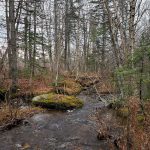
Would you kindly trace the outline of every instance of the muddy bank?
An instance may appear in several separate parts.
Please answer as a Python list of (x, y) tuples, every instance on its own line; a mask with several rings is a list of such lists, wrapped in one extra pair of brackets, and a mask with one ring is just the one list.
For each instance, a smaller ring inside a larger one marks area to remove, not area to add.
[[(97, 138), (97, 131), (99, 127), (96, 122), (95, 118), (95, 114), (98, 109), (104, 108), (103, 102), (99, 101), (98, 97), (94, 92), (92, 95), (89, 88), (88, 90), (81, 92), (78, 97), (83, 100), (85, 104), (83, 108), (78, 110), (63, 112), (52, 111), (45, 113), (38, 114), (34, 116), (28, 120), (29, 124), (26, 124), (8, 131), (1, 133), (0, 140), (0, 146), (2, 150), (26, 149), (33, 150), (38, 150), (36, 149), (45, 150), (75, 150), (79, 149), (88, 150), (97, 150), (101, 149), (105, 150), (109, 150), (110, 146), (108, 140), (103, 140), (99, 141)], [(112, 112), (108, 112), (102, 115), (103, 119), (112, 120)]]

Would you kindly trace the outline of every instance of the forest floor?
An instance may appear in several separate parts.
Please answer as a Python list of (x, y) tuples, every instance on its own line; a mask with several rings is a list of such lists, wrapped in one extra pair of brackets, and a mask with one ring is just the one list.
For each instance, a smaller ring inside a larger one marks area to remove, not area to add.
[[(0, 144), (1, 150), (50, 150), (96, 150), (123, 149), (126, 145), (125, 140), (126, 132), (126, 122), (124, 125), (118, 118), (115, 111), (106, 107), (105, 101), (109, 103), (113, 99), (116, 92), (114, 86), (110, 80), (103, 79), (92, 76), (88, 77), (84, 75), (79, 78), (78, 82), (84, 87), (82, 92), (76, 96), (81, 99), (84, 103), (83, 108), (75, 110), (69, 110), (65, 112), (52, 110), (44, 111), (40, 108), (30, 107), (30, 100), (33, 95), (37, 95), (53, 91), (52, 81), (48, 79), (43, 79), (42, 81), (37, 79), (33, 81), (31, 88), (28, 80), (20, 80), (20, 88), (19, 93), (16, 97), (21, 96), (22, 100), (22, 104), (18, 104), (25, 109), (27, 105), (27, 109), (22, 112), (17, 110), (14, 111), (14, 114), (18, 113), (19, 118), (21, 121), (20, 125), (16, 127), (13, 124), (13, 127), (5, 131), (1, 131)], [(131, 122), (134, 130), (133, 135), (138, 138), (138, 135), (143, 135), (145, 141), (150, 138), (144, 137), (146, 132), (136, 127), (135, 122)], [(133, 100), (131, 105), (136, 107), (136, 102)], [(136, 129), (139, 131), (137, 136), (135, 136)], [(6, 114), (3, 119), (3, 120), (7, 121), (4, 118), (9, 116)], [(149, 127), (147, 129), (147, 130), (149, 134)], [(137, 139), (137, 141), (142, 139)]]
[[(111, 149), (113, 143), (116, 137), (116, 135), (121, 133), (119, 128), (114, 129), (114, 125), (116, 124), (116, 120), (113, 115), (112, 111), (102, 111), (105, 113), (101, 113), (101, 120), (105, 120), (105, 123), (109, 124), (110, 128), (113, 129), (110, 134), (111, 134), (111, 138), (107, 138), (103, 140), (98, 140), (97, 138), (99, 127), (96, 116), (97, 111), (105, 107), (104, 103), (100, 101), (97, 95), (93, 90), (93, 88), (89, 88), (81, 93), (77, 96), (84, 101), (84, 107), (81, 109), (64, 112), (56, 111), (49, 111), (44, 113), (40, 113), (28, 119), (28, 124), (20, 126), (11, 130), (1, 133), (0, 140), (0, 147), (4, 149), (1, 150), (20, 149), (28, 149), (35, 150), (33, 149), (48, 150), (48, 149), (55, 150), (93, 150), (97, 150), (101, 149), (106, 150)], [(112, 96), (108, 95), (104, 98), (110, 99)]]

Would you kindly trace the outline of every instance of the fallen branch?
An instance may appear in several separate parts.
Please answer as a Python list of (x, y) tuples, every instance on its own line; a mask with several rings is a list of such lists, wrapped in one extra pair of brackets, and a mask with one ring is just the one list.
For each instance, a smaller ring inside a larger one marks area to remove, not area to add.
[(9, 123), (6, 124), (2, 126), (0, 126), (0, 131), (3, 131), (10, 130), (15, 127), (21, 124), (22, 124), (24, 119), (15, 119), (13, 120)]

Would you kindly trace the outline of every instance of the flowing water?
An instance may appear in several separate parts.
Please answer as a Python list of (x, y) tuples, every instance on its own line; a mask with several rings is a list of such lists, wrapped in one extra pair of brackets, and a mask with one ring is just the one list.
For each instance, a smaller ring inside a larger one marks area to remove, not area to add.
[[(97, 109), (100, 109), (104, 107), (104, 104), (98, 100), (98, 96), (94, 93), (90, 94), (89, 90), (79, 93), (78, 97), (84, 101), (84, 108), (72, 111), (64, 112), (51, 111), (47, 113), (39, 114), (35, 115), (28, 120), (29, 124), (20, 126), (12, 129), (12, 130), (1, 133), (0, 138), (0, 150), (21, 150), (25, 149), (34, 150), (101, 150), (99, 149), (105, 150), (109, 150), (110, 148), (107, 140), (98, 141), (97, 136), (97, 129), (98, 129), (94, 115)], [(104, 120), (105, 119), (111, 120), (112, 114), (107, 112), (102, 115)]]

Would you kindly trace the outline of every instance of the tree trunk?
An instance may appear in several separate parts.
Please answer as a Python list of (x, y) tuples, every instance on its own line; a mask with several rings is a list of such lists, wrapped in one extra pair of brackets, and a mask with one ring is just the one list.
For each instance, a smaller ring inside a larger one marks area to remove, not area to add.
[(45, 56), (45, 52), (44, 39), (44, 23), (42, 18), (42, 28), (41, 26), (42, 32), (42, 44), (41, 42), (42, 50), (42, 56), (43, 66), (45, 69), (46, 65)]
[(105, 69), (104, 70), (105, 66), (105, 54), (106, 40), (106, 22), (105, 24), (106, 18), (105, 12), (103, 9), (103, 16), (102, 17), (103, 23), (102, 28), (103, 26), (103, 31), (102, 44), (102, 53), (101, 58), (102, 62), (101, 65), (102, 67), (101, 68), (101, 72), (103, 76), (103, 72)]
[(24, 29), (24, 38), (25, 46), (24, 59), (24, 69), (27, 69), (28, 65), (27, 66), (28, 62), (28, 20), (27, 15), (24, 19), (25, 26)]
[(54, 46), (55, 54), (55, 59), (57, 62), (58, 56), (58, 17), (57, 10), (58, 12), (57, 8), (58, 8), (57, 0), (54, 0), (54, 15), (55, 19), (54, 17), (55, 31), (55, 48)]
[(11, 76), (12, 82), (12, 91), (16, 91), (18, 75), (17, 77), (18, 70), (17, 65), (17, 59), (16, 44), (16, 35), (15, 20), (15, 13), (14, 0), (9, 0), (9, 15), (10, 31), (10, 45), (8, 46), (9, 48), (9, 50), (11, 54), (11, 59), (8, 61), (11, 62), (10, 69)]
[(32, 38), (31, 34), (32, 36), (31, 29), (31, 13), (29, 19), (29, 25), (28, 23), (29, 29), (28, 33), (29, 39), (29, 62), (28, 66), (30, 70), (30, 76), (32, 73)]
[(31, 79), (34, 75), (35, 77), (35, 70), (36, 56), (36, 34), (37, 24), (36, 26), (37, 22), (37, 9), (36, 0), (34, 2), (34, 17), (33, 15), (34, 21), (34, 46), (33, 51), (32, 64), (32, 70)]
[[(130, 50), (129, 51), (132, 57), (132, 61), (133, 59), (134, 48), (135, 42), (135, 26), (134, 22), (135, 18), (135, 9), (137, 0), (130, 0), (130, 11), (129, 26), (129, 38)], [(132, 63), (132, 69), (133, 67), (133, 61)]]

